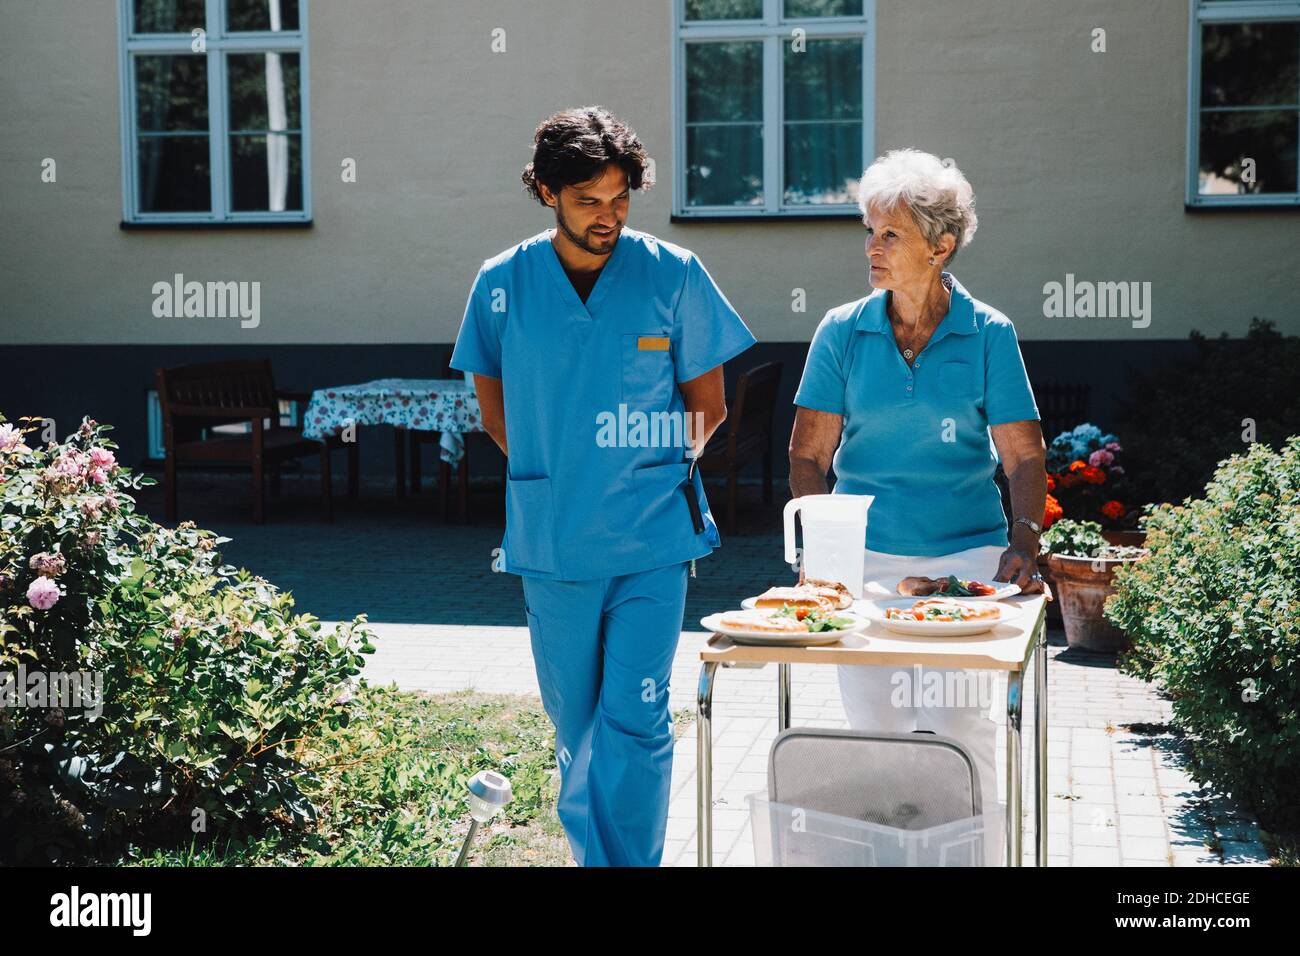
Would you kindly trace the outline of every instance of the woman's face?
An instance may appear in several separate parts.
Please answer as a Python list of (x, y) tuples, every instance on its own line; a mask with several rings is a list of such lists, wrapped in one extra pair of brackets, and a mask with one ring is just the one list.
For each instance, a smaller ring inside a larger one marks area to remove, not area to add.
[(866, 255), (870, 264), (869, 281), (874, 288), (890, 290), (912, 287), (926, 280), (936, 267), (929, 265), (928, 260), (934, 253), (924, 239), (905, 204), (900, 203), (892, 209), (872, 207), (867, 219)]

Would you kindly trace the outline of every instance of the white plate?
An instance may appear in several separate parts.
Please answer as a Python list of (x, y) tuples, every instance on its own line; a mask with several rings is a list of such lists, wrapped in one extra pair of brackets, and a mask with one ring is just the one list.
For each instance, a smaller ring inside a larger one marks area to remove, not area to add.
[(997, 620), (964, 621), (960, 622), (891, 620), (884, 615), (888, 608), (911, 608), (916, 601), (925, 599), (916, 597), (904, 597), (896, 599), (875, 601), (865, 609), (869, 618), (878, 621), (887, 629), (895, 633), (914, 636), (937, 637), (969, 636), (988, 632), (998, 625), (1015, 619), (1019, 613), (1018, 609), (1009, 605), (997, 605), (1001, 615)]
[[(986, 581), (991, 586), (998, 586), (996, 591), (992, 595), (961, 597), (955, 597), (956, 600), (969, 601), (998, 601), (1019, 594), (1021, 590), (1018, 585), (1009, 583), (1002, 584), (998, 582)], [(922, 596), (913, 596), (911, 600), (919, 600), (925, 597), (950, 597), (947, 595), (931, 594)], [(905, 594), (899, 597), (907, 597)], [(895, 591), (897, 586), (896, 582)]]
[(725, 627), (721, 624), (721, 620), (728, 612), (721, 612), (710, 615), (701, 619), (701, 625), (708, 630), (730, 637), (738, 643), (743, 643), (782, 646), (810, 646), (835, 643), (846, 635), (855, 633), (866, 627), (869, 622), (862, 616), (849, 611), (838, 611), (835, 615), (849, 619), (854, 623), (848, 628), (823, 632), (783, 633), (745, 630)]

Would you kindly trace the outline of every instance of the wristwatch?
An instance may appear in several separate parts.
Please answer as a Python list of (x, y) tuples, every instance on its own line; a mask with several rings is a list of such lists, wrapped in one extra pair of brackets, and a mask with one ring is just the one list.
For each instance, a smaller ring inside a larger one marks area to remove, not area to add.
[(1021, 516), (1016, 519), (1014, 524), (1024, 524), (1037, 535), (1041, 535), (1042, 531), (1042, 526), (1031, 519), (1027, 517)]

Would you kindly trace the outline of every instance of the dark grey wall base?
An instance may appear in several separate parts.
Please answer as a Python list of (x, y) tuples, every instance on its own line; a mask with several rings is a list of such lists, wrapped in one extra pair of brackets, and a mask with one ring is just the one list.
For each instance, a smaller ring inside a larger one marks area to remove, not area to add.
[[(0, 382), (0, 411), (11, 421), (24, 414), (54, 418), (60, 437), (78, 426), (83, 415), (114, 425), (122, 462), (137, 467), (148, 455), (146, 400), (155, 368), (205, 361), (270, 358), (279, 388), (306, 390), (388, 377), (435, 377), (449, 353), (450, 344), (394, 345), (291, 345), (247, 346), (204, 345), (6, 346)], [(1187, 340), (1150, 340), (1119, 343), (1108, 341), (1023, 342), (1021, 347), (1033, 383), (1088, 384), (1092, 389), (1087, 418), (1104, 428), (1110, 425), (1118, 401), (1127, 395), (1129, 368), (1150, 369), (1189, 353)], [(805, 342), (760, 343), (727, 365), (728, 388), (741, 371), (767, 361), (780, 361), (784, 367), (776, 420), (775, 472), (786, 475), (786, 448), (794, 414), (792, 403), (808, 348)], [(393, 445), (391, 428), (361, 429), (362, 470), (368, 475), (392, 475)], [(492, 448), (479, 452), (477, 442), (472, 459), (474, 474), (488, 477), (500, 475), (500, 460)], [(432, 476), (435, 463), (432, 446), (425, 445), (425, 474)], [(316, 465), (303, 461), (307, 470)]]

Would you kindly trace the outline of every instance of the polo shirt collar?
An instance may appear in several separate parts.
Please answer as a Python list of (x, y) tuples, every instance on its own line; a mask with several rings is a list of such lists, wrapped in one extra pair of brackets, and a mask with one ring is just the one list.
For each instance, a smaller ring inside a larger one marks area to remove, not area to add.
[[(949, 310), (931, 338), (932, 343), (947, 334), (973, 334), (978, 331), (973, 299), (951, 272), (942, 274), (952, 281), (952, 290)], [(890, 331), (890, 324), (886, 310), (887, 290), (875, 290), (865, 301), (855, 325), (855, 330), (868, 332), (885, 333)]]

